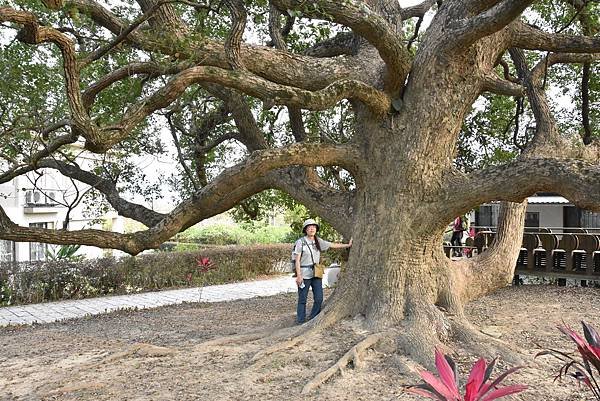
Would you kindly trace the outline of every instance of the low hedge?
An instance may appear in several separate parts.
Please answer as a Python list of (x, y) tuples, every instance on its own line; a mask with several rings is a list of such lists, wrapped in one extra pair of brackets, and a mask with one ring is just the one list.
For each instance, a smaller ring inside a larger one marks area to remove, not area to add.
[(192, 252), (160, 252), (116, 259), (111, 257), (78, 262), (62, 261), (7, 263), (0, 264), (0, 305), (24, 304), (69, 299), (78, 299), (113, 294), (126, 294), (168, 288), (220, 284), (251, 279), (260, 276), (284, 271), (289, 263), (291, 244), (275, 244), (269, 245), (235, 246), (212, 247)]

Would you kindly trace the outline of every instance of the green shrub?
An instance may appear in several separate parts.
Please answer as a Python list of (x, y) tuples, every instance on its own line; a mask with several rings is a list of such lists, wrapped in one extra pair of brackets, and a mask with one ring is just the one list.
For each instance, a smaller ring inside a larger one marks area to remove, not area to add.
[(249, 224), (244, 226), (216, 225), (205, 227), (193, 227), (183, 232), (176, 237), (177, 241), (181, 243), (194, 243), (208, 245), (238, 245), (267, 244), (289, 242), (287, 239), (291, 229), (284, 227), (280, 227), (261, 224)]
[[(276, 266), (282, 266), (290, 257), (290, 244), (282, 245), (271, 245), (235, 246), (213, 247), (191, 252), (160, 252), (118, 259), (112, 258), (93, 259), (80, 262), (65, 260), (41, 262), (7, 263), (0, 264), (0, 305), (36, 303), (64, 299), (74, 299), (113, 294), (124, 294), (192, 285), (212, 285), (251, 279), (256, 277), (276, 273)], [(192, 281), (188, 280), (189, 276), (198, 266), (198, 258), (209, 258), (214, 268), (201, 275), (192, 273)]]
[(246, 244), (250, 242), (249, 233), (245, 230), (236, 226), (218, 225), (199, 228), (193, 227), (185, 231), (178, 236), (178, 240), (185, 242), (186, 241), (202, 244), (225, 245)]

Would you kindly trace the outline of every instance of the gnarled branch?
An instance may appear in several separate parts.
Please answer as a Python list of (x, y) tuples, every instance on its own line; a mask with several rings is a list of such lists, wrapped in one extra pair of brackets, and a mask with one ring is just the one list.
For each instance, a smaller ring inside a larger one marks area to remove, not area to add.
[(236, 69), (244, 68), (241, 56), (241, 52), (240, 48), (244, 31), (245, 30), (247, 15), (243, 1), (239, 0), (225, 0), (225, 3), (229, 9), (232, 21), (232, 26), (225, 42), (225, 52), (231, 68)]
[(484, 75), (483, 82), (483, 89), (492, 93), (503, 95), (520, 97), (525, 95), (525, 89), (523, 86), (510, 81), (499, 77), (495, 73), (491, 72), (488, 74)]
[(521, 22), (516, 22), (510, 27), (511, 37), (511, 46), (531, 50), (540, 50), (561, 53), (596, 53), (600, 52), (600, 37), (592, 37), (572, 35), (548, 33), (536, 28)]
[(465, 209), (494, 200), (502, 200), (520, 203), (533, 193), (541, 191), (556, 192), (564, 196), (579, 207), (595, 211), (600, 211), (600, 147), (588, 151), (588, 157), (582, 158), (562, 158), (520, 158), (512, 162), (500, 166), (496, 166), (474, 172), (460, 179), (454, 178), (447, 183), (453, 187), (458, 184), (465, 190), (461, 192), (459, 202), (465, 202)]
[(436, 4), (436, 0), (426, 0), (414, 6), (403, 8), (401, 11), (401, 18), (404, 20), (409, 18), (413, 18), (417, 17), (422, 19), (426, 13)]
[(177, 65), (166, 67), (154, 62), (142, 62), (140, 63), (133, 63), (122, 67), (115, 70), (103, 77), (98, 81), (89, 86), (83, 93), (82, 97), (84, 105), (87, 110), (92, 105), (97, 95), (103, 90), (115, 83), (125, 78), (141, 74), (152, 76), (166, 75), (170, 75), (178, 73), (182, 71), (186, 68), (190, 67), (189, 63), (181, 63)]
[(502, 0), (473, 17), (464, 18), (450, 24), (449, 40), (452, 47), (459, 46), (463, 48), (467, 47), (484, 37), (499, 31), (508, 25), (521, 15), (521, 14), (534, 0)]
[(173, 78), (168, 84), (151, 96), (142, 100), (139, 104), (128, 111), (118, 125), (105, 129), (102, 146), (107, 149), (127, 136), (132, 129), (151, 113), (170, 104), (192, 84), (204, 82), (211, 82), (238, 89), (250, 95), (263, 99), (271, 99), (276, 104), (285, 104), (313, 110), (321, 110), (331, 107), (344, 98), (351, 98), (362, 101), (376, 114), (382, 115), (390, 111), (390, 97), (370, 86), (358, 81), (344, 80), (338, 81), (320, 90), (314, 92), (277, 84), (266, 80), (244, 70), (236, 71), (225, 70), (215, 67), (194, 67), (184, 71)]
[(114, 182), (85, 170), (73, 164), (66, 163), (60, 160), (44, 159), (37, 163), (37, 168), (49, 168), (57, 170), (63, 175), (84, 183), (97, 190), (102, 193), (113, 208), (122, 216), (131, 218), (149, 227), (154, 226), (164, 218), (164, 215), (149, 209), (141, 205), (130, 202), (122, 198), (119, 193)]
[(527, 89), (527, 95), (536, 120), (536, 132), (532, 142), (534, 147), (543, 142), (552, 141), (556, 142), (558, 135), (558, 130), (556, 122), (550, 107), (543, 87), (538, 80), (534, 79), (528, 66), (524, 52), (520, 49), (512, 48), (509, 51), (515, 65), (518, 74), (524, 85)]
[(155, 248), (181, 230), (189, 227), (199, 221), (227, 210), (244, 199), (268, 187), (265, 176), (274, 170), (293, 165), (340, 165), (352, 171), (356, 169), (359, 161), (359, 152), (349, 145), (325, 145), (295, 144), (282, 149), (272, 149), (254, 152), (243, 162), (224, 171), (213, 181), (178, 206), (150, 229), (130, 234), (113, 233), (96, 230), (66, 231), (62, 230), (36, 229), (21, 227), (13, 223), (4, 212), (0, 209), (0, 238), (17, 241), (38, 241), (61, 244), (82, 244), (122, 250), (134, 255), (145, 249)]
[(409, 71), (411, 62), (409, 53), (402, 45), (403, 38), (395, 32), (394, 28), (382, 17), (367, 6), (364, 2), (356, 0), (336, 1), (272, 0), (278, 8), (298, 10), (309, 16), (333, 21), (349, 27), (356, 33), (362, 36), (373, 46), (377, 49), (380, 56), (389, 69), (388, 78), (388, 91), (395, 92), (402, 86)]
[(92, 122), (88, 115), (82, 99), (79, 87), (79, 69), (77, 65), (76, 55), (73, 42), (68, 36), (53, 28), (41, 25), (35, 15), (28, 12), (15, 10), (9, 7), (0, 7), (0, 22), (12, 22), (23, 26), (18, 35), (18, 39), (25, 43), (32, 44), (37, 44), (49, 42), (54, 44), (61, 50), (63, 61), (63, 69), (65, 78), (68, 103), (72, 114), (71, 118), (74, 128), (82, 135), (95, 141), (98, 135), (97, 128)]

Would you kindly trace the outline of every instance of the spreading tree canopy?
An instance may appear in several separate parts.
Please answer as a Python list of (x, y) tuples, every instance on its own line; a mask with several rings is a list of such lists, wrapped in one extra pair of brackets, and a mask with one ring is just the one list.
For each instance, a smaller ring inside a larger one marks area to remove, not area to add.
[[(509, 283), (518, 253), (526, 198), (538, 191), (558, 192), (580, 207), (600, 211), (599, 84), (597, 62), (600, 56), (599, 2), (588, 0), (542, 1), (510, 0), (427, 0), (408, 8), (390, 0), (162, 0), (111, 1), (81, 0), (4, 1), (0, 10), (1, 32), (15, 32), (2, 47), (1, 155), (4, 160), (0, 183), (44, 167), (92, 186), (117, 212), (145, 224), (149, 229), (129, 234), (90, 230), (49, 230), (16, 226), (4, 212), (0, 213), (0, 239), (91, 245), (120, 249), (131, 254), (153, 248), (185, 228), (240, 204), (256, 214), (251, 197), (267, 189), (279, 189), (331, 223), (343, 236), (355, 238), (348, 266), (323, 315), (312, 324), (323, 327), (350, 316), (362, 315), (373, 330), (400, 328), (397, 347), (420, 361), (428, 360), (435, 345), (454, 337), (476, 348), (481, 336), (464, 319), (462, 304)], [(160, 132), (172, 134), (181, 173), (174, 181), (182, 200), (172, 211), (163, 215), (126, 199), (122, 191), (143, 186), (127, 156), (161, 151)], [(488, 201), (506, 201), (493, 247), (470, 261), (450, 262), (440, 248), (444, 229), (454, 217)], [(66, 148), (80, 142), (87, 151), (107, 156), (95, 169), (84, 170)]]

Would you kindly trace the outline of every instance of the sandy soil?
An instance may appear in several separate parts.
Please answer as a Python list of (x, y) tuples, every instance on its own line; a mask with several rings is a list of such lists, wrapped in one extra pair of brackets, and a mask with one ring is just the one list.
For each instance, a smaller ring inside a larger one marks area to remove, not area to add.
[[(272, 297), (215, 304), (188, 304), (143, 311), (128, 311), (52, 324), (0, 329), (0, 400), (262, 400), (413, 400), (417, 398), (403, 393), (403, 385), (418, 382), (401, 365), (391, 349), (381, 346), (369, 351), (365, 359), (366, 365), (360, 369), (347, 368), (343, 375), (337, 375), (317, 391), (305, 397), (299, 394), (303, 385), (321, 371), (327, 368), (365, 335), (358, 322), (347, 322), (327, 332), (318, 344), (301, 344), (293, 349), (279, 352), (253, 363), (252, 357), (272, 342), (267, 339), (217, 346), (206, 346), (205, 342), (220, 337), (292, 326), (296, 295), (289, 294)], [(586, 320), (600, 328), (600, 290), (591, 288), (533, 286), (507, 288), (469, 305), (468, 316), (483, 330), (522, 350), (527, 367), (514, 375), (514, 382), (529, 384), (530, 389), (512, 400), (591, 400), (590, 394), (572, 382), (553, 383), (552, 372), (559, 363), (539, 358), (534, 361), (533, 356), (544, 347), (573, 350), (572, 344), (558, 333), (555, 325), (563, 320), (579, 329), (578, 321)], [(454, 355), (464, 372), (477, 358), (458, 349)]]

